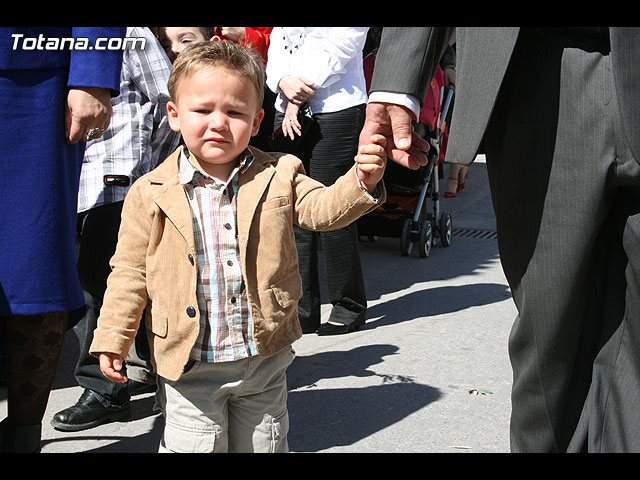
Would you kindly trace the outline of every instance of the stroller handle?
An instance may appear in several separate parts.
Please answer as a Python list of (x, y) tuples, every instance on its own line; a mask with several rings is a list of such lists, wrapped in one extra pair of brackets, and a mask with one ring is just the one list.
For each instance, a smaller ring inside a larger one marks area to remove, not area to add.
[(438, 129), (441, 131), (444, 130), (446, 119), (453, 97), (456, 88), (452, 85), (450, 85), (447, 90), (447, 94), (446, 95), (444, 104), (441, 110)]

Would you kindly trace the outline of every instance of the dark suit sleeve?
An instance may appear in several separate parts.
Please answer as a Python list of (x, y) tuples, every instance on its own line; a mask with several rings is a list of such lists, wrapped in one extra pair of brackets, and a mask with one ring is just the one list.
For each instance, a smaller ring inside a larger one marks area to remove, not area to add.
[(374, 72), (370, 92), (379, 91), (408, 94), (418, 98), (422, 107), (428, 87), (455, 27), (384, 27), (382, 34), (380, 48), (376, 56)]
[[(110, 89), (113, 96), (118, 96), (120, 83), (120, 76), (122, 65), (122, 50), (98, 49), (94, 48), (86, 50), (72, 50), (70, 55), (68, 87), (96, 87)], [(126, 34), (126, 27), (73, 27), (72, 34), (74, 38), (88, 38), (90, 45), (95, 46), (96, 39), (101, 38), (107, 39), (116, 38), (124, 38)]]

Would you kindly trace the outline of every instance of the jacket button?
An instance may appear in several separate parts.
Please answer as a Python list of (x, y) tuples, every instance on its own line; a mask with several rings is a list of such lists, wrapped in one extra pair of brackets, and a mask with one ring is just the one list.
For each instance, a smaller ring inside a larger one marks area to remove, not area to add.
[(193, 265), (194, 263), (194, 259), (192, 255), (192, 253), (191, 255), (189, 252), (188, 257), (189, 262)]
[(187, 315), (192, 318), (195, 317), (196, 313), (196, 311), (194, 307), (193, 306), (189, 306), (186, 310)]

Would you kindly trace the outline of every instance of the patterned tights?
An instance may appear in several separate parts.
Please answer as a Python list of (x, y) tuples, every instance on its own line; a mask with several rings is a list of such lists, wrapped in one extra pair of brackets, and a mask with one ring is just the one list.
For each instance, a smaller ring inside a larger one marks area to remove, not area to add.
[(55, 375), (67, 325), (67, 313), (54, 313), (30, 316), (9, 316), (0, 318), (0, 325), (4, 324), (8, 365), (7, 389), (8, 393), (8, 422), (14, 425), (33, 425), (40, 424), (44, 415)]

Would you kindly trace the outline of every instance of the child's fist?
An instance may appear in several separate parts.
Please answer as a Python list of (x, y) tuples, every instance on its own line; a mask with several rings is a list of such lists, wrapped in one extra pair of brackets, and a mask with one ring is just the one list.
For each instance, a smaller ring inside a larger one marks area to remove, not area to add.
[(357, 170), (359, 180), (370, 193), (374, 192), (378, 184), (383, 177), (386, 164), (387, 157), (385, 149), (386, 145), (386, 137), (375, 133), (371, 138), (371, 144), (360, 145), (358, 149), (358, 153), (355, 157), (355, 161), (358, 165)]

